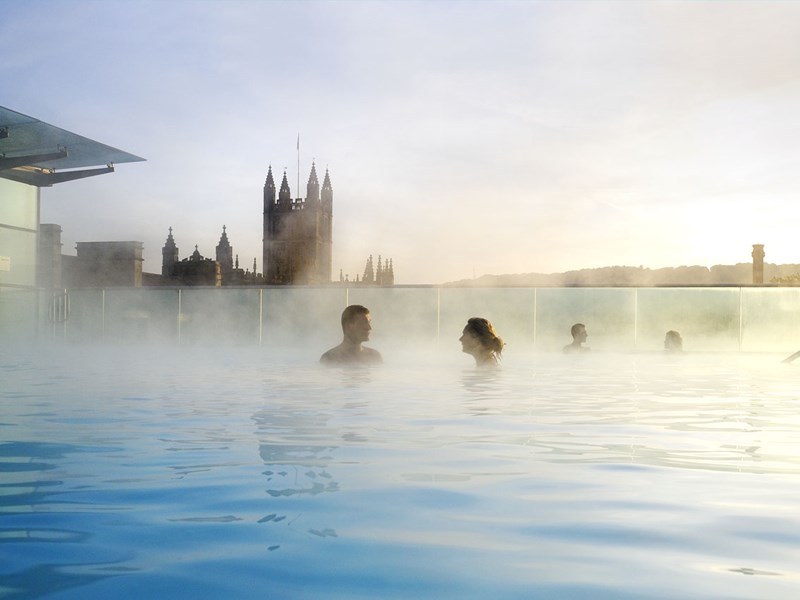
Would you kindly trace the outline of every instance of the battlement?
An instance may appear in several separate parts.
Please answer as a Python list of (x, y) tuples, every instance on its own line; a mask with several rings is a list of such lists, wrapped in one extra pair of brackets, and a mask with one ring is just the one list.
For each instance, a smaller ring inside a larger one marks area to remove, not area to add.
[(299, 198), (283, 201), (277, 200), (269, 203), (269, 207), (274, 211), (285, 212), (298, 211), (306, 209), (309, 204), (307, 199)]

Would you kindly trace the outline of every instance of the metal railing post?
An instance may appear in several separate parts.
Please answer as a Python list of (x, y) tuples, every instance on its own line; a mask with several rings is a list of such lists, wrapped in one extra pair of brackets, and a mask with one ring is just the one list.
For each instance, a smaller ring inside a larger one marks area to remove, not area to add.
[(177, 342), (179, 346), (181, 344), (181, 340), (182, 312), (182, 302), (181, 289), (178, 289), (178, 303), (177, 326)]
[(739, 351), (742, 352), (743, 340), (743, 289), (741, 286), (739, 289), (739, 320), (738, 343)]
[(259, 292), (259, 333), (258, 338), (259, 342), (259, 346), (262, 346), (263, 334), (263, 293), (264, 289), (260, 287)]
[(533, 307), (533, 339), (532, 341), (534, 350), (536, 348), (537, 340), (537, 328), (538, 306), (538, 288), (534, 288)]
[(436, 344), (438, 349), (440, 342), (440, 337), (441, 315), (441, 288), (437, 287), (437, 294), (436, 317)]
[(634, 288), (634, 341), (634, 350), (636, 350), (638, 346), (638, 288)]

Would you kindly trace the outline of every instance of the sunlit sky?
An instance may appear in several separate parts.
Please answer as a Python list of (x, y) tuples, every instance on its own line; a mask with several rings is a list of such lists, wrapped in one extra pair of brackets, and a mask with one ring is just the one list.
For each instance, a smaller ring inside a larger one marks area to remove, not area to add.
[[(321, 173), (329, 167), (334, 193), (334, 275), (362, 273), (369, 254), (393, 258), (397, 284), (438, 283), (488, 274), (550, 272), (615, 265), (657, 267), (749, 263), (752, 243), (765, 244), (767, 262), (800, 262), (800, 158), (800, 2), (690, 1), (461, 2), (71, 1), (3, 0), (0, 8), (0, 105), (143, 157), (148, 162), (118, 165), (116, 173), (42, 189), (42, 222), (62, 225), (65, 254), (79, 241), (136, 240), (144, 242), (145, 272), (161, 272), (161, 248), (171, 226), (183, 259), (195, 249), (212, 258), (224, 224), (241, 266), (261, 270), (262, 190), (269, 164), (279, 179), (285, 167), (294, 197), (304, 194), (312, 159)], [(300, 195), (297, 191), (297, 135), (300, 139)]]

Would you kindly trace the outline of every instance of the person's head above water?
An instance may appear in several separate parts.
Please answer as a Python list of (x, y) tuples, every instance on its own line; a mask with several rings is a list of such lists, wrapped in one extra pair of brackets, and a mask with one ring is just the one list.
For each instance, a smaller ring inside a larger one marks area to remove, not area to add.
[(680, 352), (683, 350), (682, 343), (682, 338), (679, 332), (674, 330), (666, 331), (664, 342), (664, 348), (666, 352)]
[(499, 359), (505, 344), (497, 334), (491, 323), (486, 318), (474, 317), (468, 320), (460, 338), (462, 345), (462, 351), (473, 356), (477, 365), (496, 365)]
[(371, 316), (369, 310), (365, 307), (361, 305), (351, 305), (345, 308), (341, 316), (341, 324), (344, 336), (355, 341), (361, 342), (368, 341), (371, 330)]
[(363, 342), (368, 341), (372, 330), (370, 310), (361, 305), (351, 305), (345, 308), (341, 316), (341, 323), (343, 334), (343, 340), (339, 345), (325, 352), (319, 360), (324, 364), (332, 365), (353, 364), (374, 364), (382, 362), (382, 357), (377, 350), (362, 346)]
[(571, 335), (573, 339), (572, 343), (563, 347), (564, 352), (574, 352), (587, 351), (590, 349), (582, 346), (582, 345), (586, 340), (588, 336), (586, 326), (582, 323), (574, 323), (571, 328)]
[(571, 336), (580, 343), (582, 343), (586, 341), (588, 334), (586, 330), (586, 326), (582, 323), (575, 323), (571, 328)]

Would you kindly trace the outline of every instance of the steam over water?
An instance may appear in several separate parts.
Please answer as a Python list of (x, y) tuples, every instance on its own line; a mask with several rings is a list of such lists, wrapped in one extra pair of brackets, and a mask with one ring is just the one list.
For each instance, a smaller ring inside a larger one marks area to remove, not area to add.
[(0, 552), (0, 594), (10, 598), (618, 598), (791, 598), (800, 588), (800, 366), (781, 364), (777, 355), (558, 354), (510, 354), (499, 371), (478, 371), (457, 351), (422, 357), (394, 357), (382, 347), (388, 363), (379, 369), (326, 369), (316, 365), (317, 349), (290, 356), (254, 349), (105, 348), (74, 351), (62, 346), (32, 352), (0, 350)]

